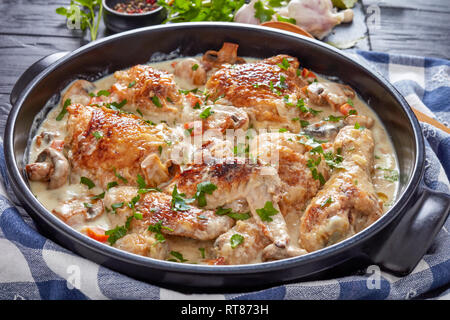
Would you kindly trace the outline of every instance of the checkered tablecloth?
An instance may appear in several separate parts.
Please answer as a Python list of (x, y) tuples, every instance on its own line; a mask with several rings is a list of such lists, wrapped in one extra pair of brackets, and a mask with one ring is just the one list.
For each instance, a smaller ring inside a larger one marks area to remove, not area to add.
[[(381, 281), (378, 286), (370, 285), (372, 269), (366, 273), (350, 274), (339, 278), (310, 282), (300, 282), (248, 293), (195, 295), (187, 295), (135, 280), (80, 257), (70, 252), (39, 234), (29, 216), (19, 205), (16, 196), (10, 193), (9, 183), (6, 177), (3, 148), (0, 148), (0, 167), (2, 179), (0, 194), (0, 299), (399, 299), (424, 298), (450, 298), (450, 221), (448, 220), (428, 252), (410, 275), (400, 278), (381, 272)], [(450, 61), (444, 60), (360, 51), (347, 51), (347, 53), (380, 73), (397, 87), (411, 105), (448, 126), (450, 122)], [(426, 141), (426, 167), (424, 183), (430, 188), (449, 193), (450, 159), (450, 136), (427, 124), (421, 124)]]

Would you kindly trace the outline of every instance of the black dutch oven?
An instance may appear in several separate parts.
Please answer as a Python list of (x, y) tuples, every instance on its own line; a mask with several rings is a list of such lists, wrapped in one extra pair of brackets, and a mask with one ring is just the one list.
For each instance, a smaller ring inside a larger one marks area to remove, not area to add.
[[(18, 81), (11, 94), (12, 109), (8, 119), (4, 140), (7, 169), (12, 188), (43, 233), (68, 249), (100, 264), (128, 275), (151, 283), (181, 290), (212, 291), (248, 290), (300, 279), (322, 278), (343, 270), (347, 272), (368, 264), (377, 264), (383, 269), (400, 276), (410, 273), (423, 256), (448, 216), (450, 205), (450, 195), (431, 190), (422, 185), (424, 166), (424, 142), (420, 126), (410, 107), (399, 93), (389, 82), (338, 50), (320, 42), (291, 33), (258, 26), (245, 25), (234, 23), (189, 23), (143, 28), (115, 35), (89, 44), (71, 53), (60, 53), (40, 60), (26, 71)], [(128, 253), (98, 242), (74, 230), (49, 212), (31, 193), (24, 169), (24, 156), (35, 116), (55, 93), (59, 92), (75, 78), (94, 79), (100, 75), (149, 61), (155, 53), (169, 53), (178, 50), (181, 55), (189, 56), (199, 54), (211, 49), (219, 49), (225, 41), (239, 43), (239, 55), (264, 58), (283, 53), (297, 57), (302, 65), (320, 74), (337, 77), (354, 88), (379, 116), (384, 124), (393, 142), (398, 158), (400, 173), (399, 194), (394, 204), (378, 221), (354, 236), (334, 245), (306, 255), (278, 261), (249, 265), (223, 266), (206, 266), (157, 260)]]

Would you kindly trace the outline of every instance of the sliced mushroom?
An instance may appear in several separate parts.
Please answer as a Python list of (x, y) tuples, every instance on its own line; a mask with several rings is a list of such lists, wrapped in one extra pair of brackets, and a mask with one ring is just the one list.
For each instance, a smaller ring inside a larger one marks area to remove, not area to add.
[(212, 69), (214, 67), (220, 67), (221, 65), (226, 63), (231, 64), (240, 64), (245, 63), (245, 60), (237, 55), (239, 45), (232, 43), (224, 42), (222, 48), (218, 51), (210, 50), (205, 53), (202, 58), (202, 61), (206, 68), (206, 70)]
[(52, 211), (53, 213), (66, 223), (72, 226), (77, 226), (82, 225), (87, 222), (95, 219), (101, 216), (104, 212), (104, 205), (102, 200), (98, 199), (93, 202), (89, 197), (82, 197), (80, 198), (73, 198), (60, 203), (60, 205)]
[(355, 94), (351, 87), (342, 84), (336, 83), (330, 83), (314, 82), (307, 87), (307, 95), (310, 100), (314, 103), (318, 105), (330, 105), (335, 112), (342, 104), (347, 103), (349, 98), (354, 98)]
[(60, 187), (64, 185), (67, 180), (69, 172), (69, 165), (68, 161), (61, 152), (54, 149), (55, 148), (47, 147), (39, 154), (37, 158), (35, 163), (29, 164), (26, 167), (26, 171), (30, 180), (35, 181), (49, 181), (48, 188), (51, 189), (55, 189)]
[(96, 85), (86, 80), (77, 80), (70, 85), (70, 86), (66, 91), (60, 103), (64, 103), (68, 99), (70, 99), (72, 104), (79, 103), (84, 105), (88, 104), (91, 98), (89, 94), (90, 93), (96, 90)]
[(193, 58), (188, 58), (178, 62), (175, 66), (174, 71), (175, 75), (181, 78), (189, 81), (195, 85), (204, 85), (206, 82), (206, 71), (202, 64), (197, 60)]
[(341, 128), (345, 126), (343, 121), (333, 122), (323, 121), (319, 121), (319, 122), (312, 124), (308, 126), (303, 129), (304, 133), (319, 139), (331, 139), (335, 137), (338, 133)]

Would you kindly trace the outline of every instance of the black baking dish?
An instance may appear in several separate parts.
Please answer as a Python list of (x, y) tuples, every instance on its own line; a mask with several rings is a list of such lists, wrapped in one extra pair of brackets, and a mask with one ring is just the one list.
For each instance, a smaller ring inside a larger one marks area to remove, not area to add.
[[(290, 33), (257, 26), (223, 23), (188, 23), (144, 28), (112, 36), (87, 45), (54, 61), (55, 56), (46, 58), (27, 70), (18, 82), (11, 95), (12, 109), (9, 116), (5, 133), (5, 155), (11, 186), (42, 232), (65, 247), (89, 259), (130, 276), (156, 284), (179, 289), (201, 291), (251, 289), (314, 276), (339, 265), (347, 270), (360, 262), (376, 264), (397, 275), (410, 273), (425, 253), (448, 216), (450, 205), (449, 195), (430, 190), (421, 184), (424, 167), (424, 142), (419, 124), (412, 111), (403, 98), (389, 82), (338, 50), (320, 42)], [(354, 88), (363, 99), (367, 101), (383, 122), (392, 140), (398, 156), (400, 175), (400, 191), (396, 202), (384, 216), (365, 230), (346, 240), (318, 251), (302, 256), (262, 264), (227, 266), (208, 266), (177, 263), (152, 259), (128, 253), (93, 240), (69, 227), (42, 206), (31, 193), (24, 171), (24, 154), (33, 120), (48, 99), (75, 78), (94, 78), (98, 75), (146, 62), (155, 54), (175, 52), (187, 56), (199, 54), (211, 49), (218, 50), (224, 41), (239, 43), (239, 55), (264, 58), (281, 53), (297, 56), (302, 65), (320, 74), (337, 77)]]

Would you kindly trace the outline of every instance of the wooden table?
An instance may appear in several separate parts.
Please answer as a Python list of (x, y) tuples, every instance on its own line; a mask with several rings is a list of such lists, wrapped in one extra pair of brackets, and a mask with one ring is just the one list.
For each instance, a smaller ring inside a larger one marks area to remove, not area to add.
[[(361, 38), (357, 45), (359, 49), (447, 58), (450, 58), (450, 0), (425, 1), (421, 0), (399, 0), (382, 2), (378, 0), (361, 0), (355, 8), (355, 18), (352, 24), (337, 27), (334, 33), (324, 40), (336, 43), (342, 43), (349, 40)], [(87, 43), (86, 36), (82, 35), (80, 31), (73, 31), (66, 28), (65, 23), (65, 18), (56, 14), (55, 9), (61, 6), (67, 6), (69, 0), (0, 0), (0, 10), (2, 18), (0, 22), (0, 134), (3, 135), (4, 125), (8, 113), (11, 107), (9, 103), (9, 95), (14, 84), (23, 71), (33, 63), (46, 55), (59, 51), (71, 51)], [(109, 34), (101, 24), (99, 37), (103, 37)]]

